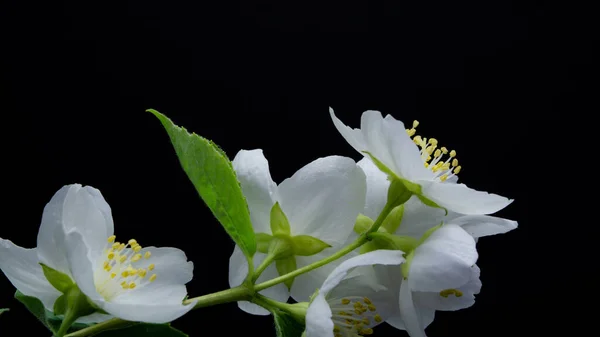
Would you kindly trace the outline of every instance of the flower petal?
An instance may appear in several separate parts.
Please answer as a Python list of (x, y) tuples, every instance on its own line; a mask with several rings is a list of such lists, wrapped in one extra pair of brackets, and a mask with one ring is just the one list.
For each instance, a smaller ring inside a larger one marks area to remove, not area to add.
[(433, 310), (423, 310), (420, 308), (416, 307), (412, 297), (412, 291), (409, 282), (403, 282), (400, 286), (399, 300), (400, 318), (396, 317), (392, 320), (388, 319), (389, 324), (399, 329), (405, 329), (411, 337), (427, 337), (424, 330), (427, 325), (429, 320), (433, 321)]
[(309, 235), (317, 238), (333, 246), (341, 245), (352, 231), (357, 215), (363, 210), (365, 201), (366, 185), (365, 175), (352, 159), (338, 156), (330, 156), (315, 160), (302, 168), (279, 185), (279, 194), (281, 206), (290, 223), (292, 235)]
[(187, 257), (183, 251), (177, 248), (165, 247), (146, 247), (139, 252), (142, 256), (147, 252), (151, 253), (150, 258), (141, 260), (132, 264), (135, 269), (148, 269), (150, 264), (154, 264), (154, 269), (148, 272), (148, 277), (154, 274), (156, 275), (155, 281), (148, 283), (142, 283), (142, 285), (134, 289), (123, 293), (114, 298), (115, 303), (136, 303), (141, 304), (154, 305), (159, 302), (169, 304), (180, 304), (188, 293), (185, 284), (192, 280), (194, 264), (190, 261), (187, 261)]
[(59, 291), (54, 288), (47, 280), (44, 275), (38, 259), (38, 253), (36, 249), (28, 249), (20, 247), (8, 240), (0, 239), (0, 268), (15, 288), (25, 295), (37, 298), (43, 303), (46, 309), (52, 311), (54, 303), (58, 297), (62, 295)]
[(333, 271), (324, 282), (319, 291), (325, 295), (341, 282), (351, 269), (359, 266), (380, 264), (383, 265), (398, 265), (404, 262), (403, 252), (398, 250), (393, 251), (391, 250), (378, 250), (359, 255), (348, 260), (342, 263), (337, 267)]
[(421, 306), (436, 310), (453, 311), (467, 308), (472, 306), (475, 302), (475, 295), (479, 293), (482, 285), (480, 278), (480, 268), (475, 264), (471, 269), (471, 278), (468, 283), (456, 289), (461, 292), (459, 298), (452, 293), (445, 297), (438, 292), (413, 292), (413, 300)]
[(194, 262), (189, 261), (185, 253), (181, 250), (177, 248), (167, 247), (154, 247), (150, 246), (142, 249), (139, 253), (143, 257), (147, 252), (151, 253), (149, 258), (144, 258), (132, 264), (134, 268), (138, 269), (142, 268), (147, 269), (151, 263), (154, 265), (154, 269), (150, 273), (158, 275), (154, 283), (166, 284), (184, 285), (193, 279)]
[(362, 214), (374, 220), (376, 219), (383, 209), (387, 201), (387, 192), (391, 182), (387, 179), (387, 175), (380, 170), (372, 161), (369, 157), (365, 157), (356, 164), (362, 169), (366, 176), (367, 191), (366, 194), (365, 207)]
[(114, 234), (114, 227), (109, 207), (98, 190), (90, 186), (86, 186), (78, 189), (71, 189), (65, 198), (62, 217), (65, 233), (75, 230), (81, 234), (86, 243), (86, 245), (90, 250), (90, 259), (95, 262), (103, 252), (107, 245), (107, 238)]
[[(343, 262), (359, 254), (356, 250), (334, 261), (311, 271), (311, 272), (302, 274), (296, 277), (293, 284), (292, 283), (291, 294), (292, 298), (298, 302), (308, 302), (310, 298), (314, 293), (323, 283), (330, 273), (339, 265)], [(327, 257), (333, 253), (329, 249), (325, 249), (325, 250), (312, 256), (296, 256), (297, 266), (298, 269), (317, 261)]]
[(181, 303), (161, 303), (157, 297), (157, 301), (154, 304), (144, 303), (143, 304), (137, 303), (104, 302), (101, 307), (107, 312), (119, 318), (130, 321), (152, 323), (157, 324), (168, 323), (182, 316), (194, 308), (194, 304), (184, 305)]
[(401, 223), (395, 233), (396, 235), (409, 236), (418, 239), (429, 229), (438, 225), (444, 220), (445, 212), (443, 209), (431, 207), (426, 205), (416, 196), (412, 196), (404, 205), (404, 211)]
[(233, 167), (235, 171), (248, 205), (253, 226), (256, 233), (260, 232), (270, 234), (270, 212), (277, 198), (277, 186), (271, 177), (268, 162), (263, 153), (262, 149), (256, 149), (254, 150), (240, 150), (232, 161)]
[(68, 194), (76, 193), (82, 186), (78, 184), (64, 186), (58, 190), (44, 208), (41, 222), (37, 238), (37, 252), (39, 261), (52, 268), (63, 273), (70, 275), (66, 250), (64, 242), (65, 238), (65, 234), (62, 225), (64, 202)]
[(396, 165), (393, 157), (392, 150), (395, 144), (391, 143), (391, 134), (387, 133), (387, 128), (384, 124), (384, 119), (379, 111), (367, 110), (361, 116), (361, 128), (367, 147), (366, 151), (368, 152), (392, 171), (401, 176), (402, 176), (402, 173)]
[(336, 117), (332, 108), (329, 108), (330, 115), (336, 128), (344, 138), (355, 150), (364, 155), (363, 151), (368, 150), (367, 145), (364, 138), (363, 132), (359, 129), (354, 129), (347, 126)]
[(70, 272), (75, 282), (81, 291), (93, 302), (101, 307), (104, 302), (104, 298), (100, 295), (96, 289), (94, 278), (95, 263), (91, 260), (91, 249), (88, 247), (83, 235), (76, 230), (72, 230), (66, 235), (65, 242), (67, 249), (67, 256)]
[(325, 296), (321, 293), (319, 293), (308, 307), (306, 315), (306, 337), (334, 337), (334, 324), (331, 318), (332, 316), (332, 312), (329, 305), (325, 299)]
[(502, 234), (517, 228), (519, 224), (515, 221), (497, 217), (484, 215), (465, 215), (456, 218), (449, 222), (450, 223), (460, 226), (475, 238), (498, 234)]
[[(329, 293), (327, 297), (328, 303), (335, 305), (340, 303), (343, 298), (351, 297), (368, 298), (374, 307), (374, 311), (370, 315), (378, 314), (384, 322), (389, 317), (393, 316), (397, 310), (398, 302), (397, 289), (389, 289), (378, 283), (373, 270), (373, 266), (369, 265), (359, 267), (354, 270), (355, 276), (349, 277), (350, 274), (344, 279), (333, 289)], [(373, 321), (368, 324), (371, 328), (379, 324)]]
[[(246, 259), (240, 248), (236, 245), (230, 258), (229, 269), (229, 281), (230, 287), (235, 287), (241, 285), (248, 273), (248, 267)], [(271, 287), (259, 292), (260, 294), (280, 302), (286, 302), (289, 298), (289, 292), (286, 286), (282, 283), (275, 286)], [(241, 301), (237, 303), (239, 308), (248, 313), (255, 315), (268, 315), (269, 311), (255, 304), (245, 301)], [(257, 284), (279, 276), (275, 264), (272, 264), (266, 268), (256, 282)], [(253, 262), (254, 266), (259, 266), (266, 256), (265, 254), (257, 253), (254, 255)]]
[(402, 177), (409, 180), (432, 179), (433, 175), (432, 171), (425, 167), (420, 151), (418, 147), (406, 132), (406, 128), (402, 122), (397, 120), (388, 114), (382, 121), (382, 137), (386, 137), (388, 150), (391, 155), (397, 173)]
[(451, 211), (468, 215), (473, 215), (488, 214), (494, 213), (508, 206), (513, 200), (499, 195), (475, 190), (468, 187), (464, 184), (444, 183), (430, 181), (420, 180), (415, 182), (421, 186), (422, 194), (439, 205), (446, 208)]
[(414, 291), (437, 292), (462, 286), (469, 281), (471, 274), (471, 268), (477, 260), (478, 256), (473, 237), (460, 227), (455, 225), (443, 225), (432, 233), (422, 244), (415, 249), (414, 254), (411, 264), (408, 278), (410, 287)]

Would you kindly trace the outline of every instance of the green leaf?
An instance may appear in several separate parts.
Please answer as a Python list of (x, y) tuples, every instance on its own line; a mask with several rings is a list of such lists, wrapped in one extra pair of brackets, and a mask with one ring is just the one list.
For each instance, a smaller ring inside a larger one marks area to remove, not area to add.
[(274, 311), (273, 314), (277, 336), (278, 337), (301, 337), (303, 332), (305, 328), (304, 324), (299, 322), (290, 315), (284, 312), (280, 311)]
[(183, 169), (195, 187), (198, 193), (227, 232), (246, 256), (249, 263), (256, 250), (256, 242), (247, 204), (231, 162), (223, 151), (214, 143), (193, 133), (191, 134), (184, 128), (177, 126), (167, 117), (155, 110), (151, 109), (147, 111), (152, 113), (159, 119), (169, 136)]
[(63, 273), (49, 267), (42, 263), (40, 263), (44, 274), (46, 278), (53, 287), (59, 291), (63, 293), (67, 292), (74, 283), (69, 276)]
[[(276, 268), (280, 276), (284, 275), (288, 273), (292, 272), (297, 269), (296, 257), (292, 256), (287, 258), (279, 260), (276, 260)], [(290, 278), (283, 282), (289, 288), (287, 289), (291, 289), (292, 283), (293, 285), (294, 278)]]
[(327, 248), (332, 246), (317, 238), (307, 235), (298, 235), (292, 237), (292, 241), (294, 246), (294, 251), (295, 255), (302, 256), (311, 256), (316, 254), (322, 251)]
[(271, 230), (274, 235), (280, 234), (281, 235), (290, 235), (291, 231), (289, 223), (287, 217), (281, 208), (277, 201), (273, 206), (270, 212), (270, 226)]
[(150, 324), (144, 323), (142, 324), (137, 324), (126, 328), (115, 330), (108, 330), (93, 336), (96, 337), (188, 337), (188, 335), (172, 327), (168, 324)]
[[(27, 296), (16, 290), (14, 297), (20, 302), (25, 305), (28, 310), (54, 334), (56, 334), (58, 331), (62, 322), (62, 317), (54, 315), (53, 313), (45, 309), (41, 301), (34, 297)], [(86, 324), (76, 323), (71, 326), (68, 332), (73, 332), (84, 328), (89, 326)]]
[(4, 312), (8, 311), (11, 309), (5, 308), (0, 308), (0, 315)]

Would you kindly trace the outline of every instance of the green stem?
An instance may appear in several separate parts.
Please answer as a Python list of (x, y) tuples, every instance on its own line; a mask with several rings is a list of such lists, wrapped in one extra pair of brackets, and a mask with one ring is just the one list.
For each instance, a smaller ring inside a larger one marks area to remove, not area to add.
[(265, 269), (274, 261), (275, 255), (273, 254), (268, 254), (262, 262), (257, 268), (254, 273), (253, 277), (252, 282), (255, 282), (260, 276)]
[(377, 232), (379, 228), (392, 210), (397, 206), (396, 204), (388, 202), (384, 207), (384, 208), (377, 218), (376, 220), (371, 227), (365, 234), (366, 235), (371, 234), (369, 233)]
[(281, 283), (300, 275), (311, 271), (338, 259), (364, 244), (371, 239), (367, 238), (367, 234), (377, 231), (385, 219), (396, 205), (388, 202), (378, 217), (369, 230), (352, 243), (328, 257), (286, 274), (254, 286), (254, 290), (257, 292)]
[(225, 303), (241, 301), (246, 300), (250, 300), (252, 296), (250, 290), (244, 286), (239, 286), (233, 288), (189, 299), (186, 300), (182, 303), (189, 304), (197, 301), (194, 309), (196, 309)]
[(273, 300), (267, 297), (257, 294), (252, 300), (253, 303), (260, 305), (266, 308), (272, 307), (285, 311), (290, 311), (290, 310), (293, 306), (294, 305)]
[(311, 271), (338, 259), (354, 250), (362, 245), (368, 241), (368, 239), (365, 235), (361, 235), (357, 240), (332, 255), (301, 268), (294, 270), (294, 271), (254, 286), (254, 290), (257, 292), (271, 287), (300, 275)]
[(108, 320), (88, 327), (69, 334), (64, 337), (78, 337), (91, 336), (104, 331), (112, 329), (122, 328), (138, 323), (123, 320), (118, 318), (113, 318)]

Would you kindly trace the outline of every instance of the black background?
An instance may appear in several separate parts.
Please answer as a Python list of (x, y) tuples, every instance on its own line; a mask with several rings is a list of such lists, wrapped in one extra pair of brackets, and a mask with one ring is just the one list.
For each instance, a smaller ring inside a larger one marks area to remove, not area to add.
[[(3, 197), (0, 236), (26, 247), (34, 247), (42, 209), (59, 187), (75, 182), (99, 188), (112, 208), (118, 237), (134, 237), (144, 245), (180, 247), (195, 264), (195, 278), (187, 288), (192, 297), (227, 288), (228, 259), (234, 246), (189, 183), (159, 122), (144, 109), (155, 108), (172, 118), (174, 122), (218, 143), (232, 159), (239, 149), (262, 148), (270, 161), (273, 179), (278, 183), (315, 158), (335, 154), (361, 158), (336, 131), (327, 113), (330, 105), (345, 123), (357, 128), (362, 111), (374, 108), (408, 123), (418, 118), (420, 132), (457, 151), (463, 168), (461, 182), (517, 200), (499, 215), (520, 221), (518, 229), (506, 235), (481, 239), (479, 245), (483, 288), (474, 307), (458, 312), (440, 313), (428, 330), (429, 336), (512, 336), (559, 332), (564, 326), (567, 309), (555, 300), (564, 291), (556, 288), (558, 266), (556, 257), (557, 218), (548, 211), (548, 201), (556, 190), (542, 175), (554, 176), (564, 170), (561, 151), (576, 121), (573, 111), (590, 111), (583, 99), (592, 95), (587, 83), (592, 43), (585, 35), (592, 28), (582, 9), (578, 14), (543, 2), (501, 1), (458, 3), (443, 1), (342, 1), (325, 3), (289, 2), (199, 2), (121, 1), (117, 6), (102, 2), (2, 2), (1, 83)], [(274, 336), (272, 318), (249, 316), (233, 303), (192, 312), (173, 324), (193, 336), (213, 334)], [(0, 318), (1, 336), (17, 328), (31, 336), (49, 334), (12, 298), (13, 288), (4, 277), (0, 277), (0, 306), (13, 308)], [(377, 336), (406, 335), (386, 326), (376, 329)]]

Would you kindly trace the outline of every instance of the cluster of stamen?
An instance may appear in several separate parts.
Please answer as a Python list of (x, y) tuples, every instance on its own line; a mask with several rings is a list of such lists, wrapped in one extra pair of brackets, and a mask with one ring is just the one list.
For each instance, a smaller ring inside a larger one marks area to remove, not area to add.
[(424, 138), (416, 134), (416, 129), (419, 124), (418, 120), (414, 120), (411, 129), (407, 129), (406, 131), (413, 141), (419, 146), (422, 159), (425, 167), (431, 170), (435, 175), (434, 179), (438, 179), (442, 182), (458, 174), (461, 170), (461, 168), (456, 157), (456, 151), (454, 150), (449, 151), (446, 147), (438, 147), (438, 141), (434, 138)]
[(460, 290), (454, 289), (445, 289), (447, 290), (443, 290), (439, 293), (441, 297), (447, 298), (451, 295), (453, 295), (456, 297), (462, 297), (463, 295), (463, 294)]
[(103, 252), (105, 259), (102, 264), (103, 272), (95, 273), (95, 282), (98, 292), (108, 300), (124, 290), (130, 290), (156, 280), (157, 274), (152, 274), (147, 277), (155, 268), (155, 264), (150, 264), (145, 268), (135, 268), (135, 264), (143, 259), (150, 259), (151, 255), (150, 250), (142, 254), (142, 246), (138, 244), (136, 240), (132, 239), (126, 243), (116, 242), (116, 236), (112, 235), (107, 240), (107, 244)]
[(369, 335), (373, 334), (373, 327), (383, 321), (382, 317), (376, 312), (376, 307), (368, 297), (348, 297), (329, 301), (332, 313), (332, 319), (334, 323), (334, 337), (352, 337)]

